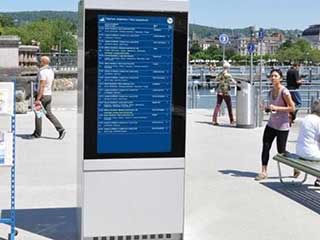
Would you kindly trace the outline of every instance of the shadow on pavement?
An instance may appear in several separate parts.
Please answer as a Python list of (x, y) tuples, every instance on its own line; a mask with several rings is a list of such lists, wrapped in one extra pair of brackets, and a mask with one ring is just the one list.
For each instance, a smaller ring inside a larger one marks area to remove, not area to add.
[(32, 139), (31, 134), (16, 134), (16, 138), (17, 137), (28, 140), (32, 140), (33, 138)]
[(205, 124), (213, 126), (212, 122), (204, 121), (196, 121), (196, 123)]
[[(30, 232), (36, 234), (53, 239), (58, 240), (80, 240), (80, 218), (81, 214), (79, 208), (49, 208), (47, 209), (16, 209), (16, 227)], [(2, 210), (1, 217), (5, 218), (10, 216), (10, 210)]]
[[(58, 140), (58, 137), (49, 137), (43, 136), (40, 138), (45, 139), (54, 140)], [(59, 140), (60, 140), (60, 139), (59, 138)]]
[[(236, 170), (232, 170), (229, 169), (225, 170), (219, 170), (220, 173), (234, 177), (245, 177), (254, 179), (256, 177), (257, 173), (257, 172), (244, 171)], [(268, 176), (268, 179), (280, 179), (277, 177), (272, 177)], [(284, 176), (284, 178), (293, 178), (289, 176), (288, 176)]]
[(235, 125), (231, 125), (226, 123), (219, 123), (219, 125), (213, 125), (212, 122), (202, 121), (196, 121), (196, 123), (205, 124), (210, 125), (216, 127), (232, 128), (236, 128), (236, 127)]
[(315, 189), (309, 187), (313, 185), (306, 185), (291, 184), (289, 183), (285, 185), (279, 182), (263, 182), (262, 185), (271, 189), (293, 200), (307, 208), (319, 214), (320, 214), (320, 193), (315, 190)]
[(219, 172), (223, 174), (228, 175), (235, 177), (242, 177), (253, 178), (258, 174), (255, 172), (244, 171), (234, 170), (219, 170)]
[(59, 138), (55, 137), (49, 137), (43, 136), (39, 138), (33, 138), (31, 134), (16, 134), (16, 137), (18, 137), (25, 140), (29, 140), (44, 139), (56, 140)]

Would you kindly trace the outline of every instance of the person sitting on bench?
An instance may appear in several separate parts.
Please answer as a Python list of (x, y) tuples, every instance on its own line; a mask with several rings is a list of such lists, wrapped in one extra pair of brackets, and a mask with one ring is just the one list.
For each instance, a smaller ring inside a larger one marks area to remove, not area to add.
[[(308, 115), (302, 120), (297, 141), (296, 148), (296, 153), (301, 157), (307, 160), (316, 161), (320, 161), (320, 100), (315, 100), (311, 107), (311, 114)], [(316, 186), (320, 186), (320, 178), (317, 178), (314, 184)]]

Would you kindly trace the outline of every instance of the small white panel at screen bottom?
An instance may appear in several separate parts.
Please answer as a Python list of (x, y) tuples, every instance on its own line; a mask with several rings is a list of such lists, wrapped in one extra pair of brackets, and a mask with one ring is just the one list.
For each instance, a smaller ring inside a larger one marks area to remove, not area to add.
[(184, 169), (176, 170), (144, 170), (93, 172), (84, 172), (84, 237), (99, 236), (108, 236), (163, 233), (183, 233), (184, 193)]

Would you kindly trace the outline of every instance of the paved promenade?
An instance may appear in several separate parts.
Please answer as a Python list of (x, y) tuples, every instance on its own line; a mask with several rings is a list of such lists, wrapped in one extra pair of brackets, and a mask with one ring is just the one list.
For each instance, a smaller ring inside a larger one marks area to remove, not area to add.
[[(188, 119), (187, 132), (187, 149), (185, 233), (185, 240), (279, 240), (298, 240), (315, 239), (319, 236), (320, 210), (320, 191), (316, 191), (311, 185), (314, 180), (313, 176), (308, 178), (307, 184), (300, 186), (285, 186), (279, 183), (277, 175), (276, 163), (270, 160), (269, 180), (258, 182), (252, 180), (260, 167), (260, 157), (263, 128), (249, 129), (238, 129), (227, 124), (220, 126), (214, 126), (210, 124), (212, 110), (190, 110), (187, 115)], [(25, 134), (31, 134), (33, 130), (33, 113), (17, 115), (17, 194), (16, 199), (18, 236), (16, 240), (40, 240), (49, 239), (78, 240), (74, 227), (76, 223), (75, 217), (77, 180), (76, 175), (77, 164), (76, 153), (77, 136), (76, 115), (76, 92), (55, 93), (54, 101), (54, 112), (67, 129), (67, 136), (62, 140), (56, 140), (57, 134), (48, 121), (44, 121), (42, 138), (31, 140), (25, 138)], [(3, 215), (8, 214), (9, 204), (9, 190), (8, 170), (0, 168), (0, 207)], [(299, 120), (289, 135), (288, 151), (294, 151)], [(0, 224), (0, 237), (5, 238), (7, 233), (6, 226)], [(292, 169), (284, 167), (284, 175), (288, 176), (292, 174)], [(274, 145), (271, 156), (276, 154)], [(226, 118), (222, 117), (221, 122), (227, 122)], [(68, 102), (65, 108), (63, 98)]]
[[(320, 193), (303, 186), (285, 186), (279, 182), (276, 163), (270, 159), (269, 174), (269, 180), (258, 182), (252, 180), (260, 168), (260, 159), (263, 128), (249, 129), (240, 129), (228, 126), (226, 118), (220, 120), (227, 125), (215, 126), (210, 125), (212, 111), (204, 110), (193, 110), (188, 112), (188, 127), (186, 185), (186, 212), (185, 239), (190, 240), (198, 239), (203, 240), (294, 240), (316, 239), (319, 235), (320, 213)], [(294, 152), (299, 124), (299, 119), (290, 132), (288, 143), (288, 150)], [(284, 176), (292, 176), (292, 169), (284, 167)], [(306, 185), (313, 184), (315, 178), (309, 177)], [(271, 152), (271, 156), (277, 153), (274, 145)]]

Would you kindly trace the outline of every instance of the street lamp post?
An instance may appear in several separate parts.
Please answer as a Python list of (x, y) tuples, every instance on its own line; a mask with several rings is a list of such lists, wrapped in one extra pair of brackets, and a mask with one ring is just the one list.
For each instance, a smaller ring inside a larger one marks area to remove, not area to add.
[(260, 49), (260, 80), (259, 91), (261, 97), (262, 94), (262, 62), (263, 46), (264, 30), (261, 28), (260, 27), (259, 33)]
[[(264, 31), (261, 27), (259, 30), (259, 34), (260, 48), (260, 75), (259, 92), (259, 102), (258, 100), (259, 106), (261, 102), (262, 104), (262, 63), (263, 45)], [(262, 125), (263, 114), (261, 110), (260, 112), (257, 110), (259, 113), (257, 114), (258, 118), (258, 124), (257, 124), (260, 128)], [(259, 109), (258, 107), (257, 109)]]
[[(251, 51), (250, 54), (250, 82), (252, 85), (253, 81), (253, 51)], [(250, 29), (250, 43), (253, 44), (253, 40), (255, 33), (255, 26), (251, 26)]]

